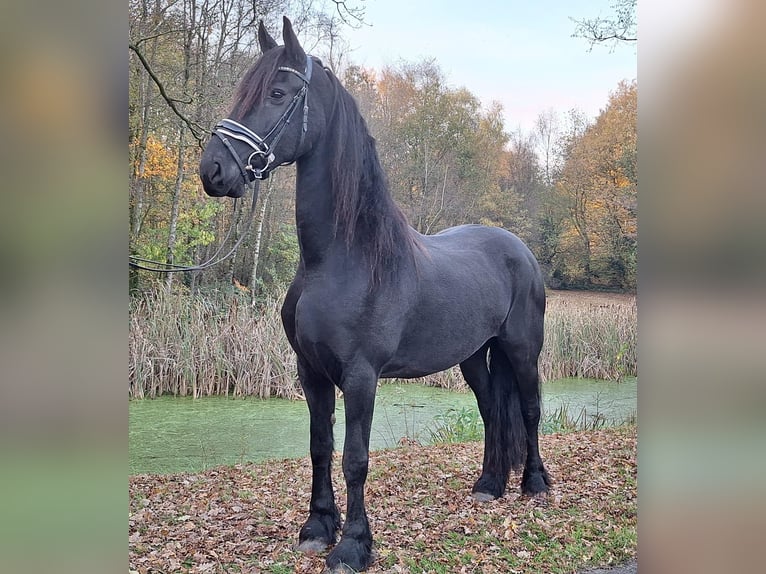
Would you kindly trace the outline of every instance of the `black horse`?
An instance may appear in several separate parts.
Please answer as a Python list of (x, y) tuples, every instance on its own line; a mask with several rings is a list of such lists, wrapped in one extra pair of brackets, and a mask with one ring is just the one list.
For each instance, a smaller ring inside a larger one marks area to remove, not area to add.
[(482, 473), (472, 489), (477, 499), (488, 500), (503, 496), (511, 468), (524, 468), (521, 484), (523, 494), (547, 492), (549, 480), (538, 450), (540, 399), (537, 361), (542, 346), (545, 299), (543, 280), (534, 256), (518, 237), (502, 229), (473, 225), (452, 228), (428, 237), (414, 231), (392, 199), (373, 139), (352, 97), (320, 60), (306, 55), (286, 17), (283, 30), (284, 46), (279, 46), (260, 23), (258, 34), (262, 55), (241, 81), (228, 119), (220, 121), (202, 156), (199, 174), (208, 195), (241, 197), (246, 182), (264, 178), (278, 165), (297, 163), (296, 218), (301, 260), (281, 311), (286, 336), (297, 355), (298, 373), (310, 410), (310, 446), (313, 474), (310, 514), (299, 535), (299, 549), (317, 551), (335, 543), (341, 523), (331, 480), (335, 386), (342, 390), (345, 403), (346, 434), (342, 465), (347, 487), (347, 514), (340, 541), (325, 558), (328, 565), (364, 570), (372, 560), (372, 536), (365, 509), (364, 486), (368, 471), (368, 450), (377, 380), (382, 377), (413, 378), (458, 365), (475, 394), (486, 431)]

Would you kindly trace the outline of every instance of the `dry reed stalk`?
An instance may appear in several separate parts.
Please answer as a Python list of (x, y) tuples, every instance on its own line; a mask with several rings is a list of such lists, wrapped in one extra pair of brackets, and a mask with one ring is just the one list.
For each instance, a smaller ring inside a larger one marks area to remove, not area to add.
[[(272, 299), (257, 311), (239, 294), (202, 297), (160, 291), (131, 299), (130, 308), (129, 365), (129, 396), (136, 398), (153, 397), (165, 394), (203, 396), (220, 395), (303, 398), (297, 379), (294, 354), (283, 333), (279, 311), (281, 298)], [(550, 297), (545, 322), (545, 341), (539, 364), (542, 380), (549, 380), (567, 377), (581, 377), (618, 380), (626, 376), (635, 376), (637, 369), (637, 314), (635, 297), (603, 298), (571, 295)], [(457, 367), (412, 382), (459, 391), (468, 390)]]
[(615, 380), (637, 375), (637, 309), (635, 297), (597, 299), (593, 297), (549, 297), (545, 323), (545, 340), (539, 364), (542, 380), (576, 377)]
[(300, 393), (296, 375), (294, 355), (282, 332), (278, 302), (270, 302), (261, 311), (254, 311), (246, 300), (239, 296), (222, 297), (219, 301), (184, 295), (157, 292), (131, 301), (129, 373), (129, 394), (133, 397), (155, 397), (163, 394), (204, 396), (223, 395), (298, 398)]

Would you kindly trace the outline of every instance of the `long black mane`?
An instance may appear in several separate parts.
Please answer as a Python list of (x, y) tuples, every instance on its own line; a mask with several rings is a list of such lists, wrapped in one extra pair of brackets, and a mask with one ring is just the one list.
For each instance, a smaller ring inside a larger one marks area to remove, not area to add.
[(349, 247), (354, 244), (361, 246), (376, 279), (381, 279), (385, 273), (395, 271), (401, 258), (410, 257), (417, 242), (404, 214), (392, 198), (386, 175), (380, 163), (375, 140), (371, 135), (354, 99), (329, 70), (328, 74), (334, 86), (334, 103), (332, 115), (328, 122), (332, 130), (328, 138), (334, 160), (331, 166), (331, 174), (335, 203), (335, 217), (336, 235), (341, 235)]
[(282, 48), (266, 51), (246, 73), (238, 85), (233, 98), (233, 102), (228, 117), (240, 122), (246, 114), (254, 107), (263, 103), (267, 88), (273, 80), (280, 65)]

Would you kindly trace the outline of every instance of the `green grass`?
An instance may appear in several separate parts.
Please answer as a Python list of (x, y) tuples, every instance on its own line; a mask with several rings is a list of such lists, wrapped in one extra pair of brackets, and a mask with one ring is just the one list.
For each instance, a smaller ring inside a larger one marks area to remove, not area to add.
[(478, 441), (483, 440), (484, 436), (484, 429), (482, 421), (477, 408), (472, 408), (464, 407), (460, 409), (449, 409), (444, 413), (436, 417), (432, 427), (428, 429), (431, 443), (456, 443)]
[[(450, 409), (436, 418), (433, 425), (428, 429), (431, 443), (459, 443), (479, 441), (484, 440), (484, 427), (477, 408), (464, 407), (460, 409)], [(567, 405), (563, 405), (544, 417), (540, 424), (541, 434), (547, 434), (588, 430), (597, 430), (611, 426), (636, 425), (635, 413), (620, 421), (612, 421), (598, 411), (590, 413), (584, 408), (577, 414), (571, 413)]]

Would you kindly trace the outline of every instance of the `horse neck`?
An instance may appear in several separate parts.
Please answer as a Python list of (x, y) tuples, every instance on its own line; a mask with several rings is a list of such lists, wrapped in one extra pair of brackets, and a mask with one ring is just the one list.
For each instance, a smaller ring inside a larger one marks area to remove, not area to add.
[(322, 152), (315, 152), (301, 158), (296, 164), (296, 224), (301, 258), (305, 264), (311, 266), (321, 263), (330, 248), (336, 240), (335, 223), (335, 203), (332, 189), (329, 162)]
[[(362, 134), (367, 155), (361, 162), (359, 170), (347, 170), (346, 175), (354, 173), (359, 177), (352, 190), (346, 189), (340, 194), (333, 187), (336, 183), (332, 173), (333, 161), (347, 153), (349, 149), (336, 149), (338, 145), (348, 145), (346, 138), (338, 137), (338, 133), (330, 132), (314, 145), (312, 151), (297, 160), (296, 201), (296, 224), (303, 263), (309, 267), (320, 264), (332, 249), (341, 249), (345, 256), (364, 260), (370, 269), (372, 280), (377, 281), (381, 268), (394, 272), (400, 258), (410, 252), (412, 237), (409, 233), (405, 218), (393, 202), (381, 171), (374, 144), (367, 133)], [(348, 197), (349, 191), (360, 194), (355, 200)], [(363, 124), (360, 129), (367, 130)]]

